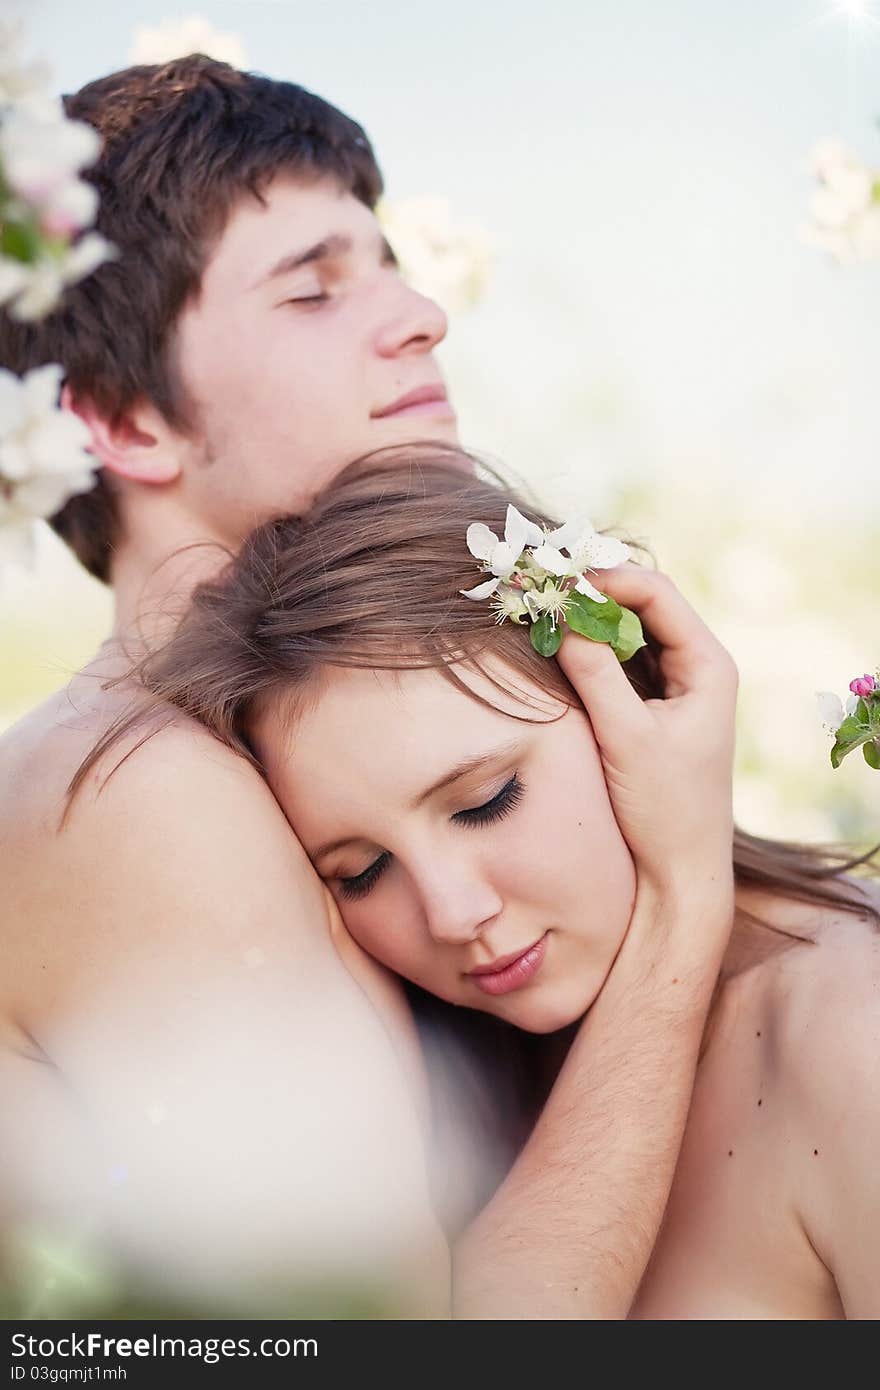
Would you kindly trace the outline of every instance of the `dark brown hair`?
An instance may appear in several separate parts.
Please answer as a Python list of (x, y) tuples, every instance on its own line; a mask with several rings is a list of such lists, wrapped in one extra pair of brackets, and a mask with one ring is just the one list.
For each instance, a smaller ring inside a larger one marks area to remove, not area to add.
[[(480, 582), (477, 566), (463, 542), (468, 524), (479, 519), (501, 535), (509, 501), (539, 524), (554, 525), (552, 519), (498, 481), (484, 481), (474, 471), (477, 459), (449, 446), (430, 444), (389, 448), (351, 465), (321, 496), (306, 516), (278, 518), (259, 527), (216, 581), (200, 586), (170, 642), (141, 661), (135, 672), (148, 701), (115, 723), (81, 766), (70, 786), (74, 795), (87, 772), (124, 736), (154, 724), (182, 710), (259, 768), (249, 735), (252, 722), (268, 701), (310, 698), (325, 666), (395, 669), (434, 667), (473, 698), (480, 698), (458, 676), (457, 665), (466, 661), (480, 667), (487, 656), (501, 657), (525, 681), (570, 705), (578, 700), (557, 662), (539, 656), (530, 645), (528, 627), (497, 623), (490, 604), (462, 598), (459, 591)], [(758, 838), (736, 830), (732, 849), (736, 880), (795, 900), (862, 913), (871, 912), (857, 886), (839, 876), (862, 861), (834, 851)], [(651, 643), (625, 665), (630, 681), (643, 698), (663, 697), (662, 677)], [(534, 718), (533, 707), (524, 699), (522, 719)]]
[[(382, 177), (363, 128), (334, 107), (300, 86), (241, 71), (198, 54), (157, 66), (135, 66), (94, 81), (64, 100), (68, 116), (90, 123), (104, 139), (100, 159), (85, 175), (101, 193), (97, 227), (116, 246), (119, 256), (67, 291), (61, 308), (38, 324), (21, 324), (0, 315), (0, 363), (18, 374), (49, 361), (61, 362), (74, 397), (89, 400), (114, 423), (138, 401), (150, 401), (172, 426), (185, 431), (193, 426), (170, 350), (174, 326), (186, 302), (197, 292), (209, 256), (235, 202), (247, 193), (258, 198), (274, 176), (285, 171), (305, 181), (328, 175), (371, 209), (382, 192)], [(119, 525), (111, 482), (100, 471), (94, 488), (69, 500), (51, 522), (92, 574), (107, 583)]]

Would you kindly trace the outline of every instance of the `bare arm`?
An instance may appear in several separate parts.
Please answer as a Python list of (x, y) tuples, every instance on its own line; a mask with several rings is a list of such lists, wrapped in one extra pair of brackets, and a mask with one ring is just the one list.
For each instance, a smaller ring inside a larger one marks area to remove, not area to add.
[(636, 862), (639, 889), (629, 931), (605, 987), (583, 1023), (538, 1124), (502, 1187), (464, 1235), (454, 1251), (454, 1306), (457, 1317), (625, 1318), (632, 1303), (662, 1219), (687, 1115), (703, 1026), (732, 920), (730, 776), (736, 675), (727, 655), (665, 577), (626, 566), (608, 576), (607, 592), (639, 612), (661, 644), (668, 699), (644, 704), (633, 693), (609, 649), (567, 635), (560, 659), (592, 719), (616, 815)]

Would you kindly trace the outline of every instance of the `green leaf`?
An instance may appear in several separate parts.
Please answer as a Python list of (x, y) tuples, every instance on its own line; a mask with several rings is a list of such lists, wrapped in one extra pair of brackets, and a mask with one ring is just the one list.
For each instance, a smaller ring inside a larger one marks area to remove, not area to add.
[(0, 230), (0, 250), (5, 255), (19, 262), (28, 264), (34, 262), (38, 259), (40, 247), (40, 237), (35, 228), (21, 222), (6, 222)]
[(864, 724), (854, 715), (848, 715), (836, 732), (836, 740), (839, 745), (851, 745), (860, 741), (866, 732)]
[(570, 602), (586, 615), (590, 615), (607, 621), (612, 620), (619, 622), (623, 609), (611, 598), (607, 597), (604, 602), (599, 602), (572, 589), (570, 596)]
[(617, 637), (611, 643), (612, 648), (621, 663), (626, 662), (640, 649), (646, 645), (640, 621), (637, 615), (631, 610), (623, 608)]
[(553, 657), (559, 649), (562, 639), (561, 624), (553, 625), (549, 614), (544, 614), (536, 621), (532, 623), (530, 633), (531, 644), (538, 653), (545, 657)]
[(587, 596), (572, 592), (566, 611), (566, 622), (572, 630), (592, 640), (608, 643), (612, 643), (617, 639), (623, 610), (611, 598), (604, 604), (598, 603)]
[(843, 739), (838, 736), (831, 750), (831, 760), (833, 768), (838, 768), (845, 757), (857, 748), (862, 746), (864, 759), (869, 765), (880, 770), (880, 746), (863, 727), (857, 735)]

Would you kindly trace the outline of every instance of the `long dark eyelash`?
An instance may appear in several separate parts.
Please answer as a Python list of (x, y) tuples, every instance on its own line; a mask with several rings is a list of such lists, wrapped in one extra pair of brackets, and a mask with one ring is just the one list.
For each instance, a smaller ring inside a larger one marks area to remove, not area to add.
[(373, 887), (387, 867), (391, 857), (388, 851), (383, 851), (373, 863), (359, 875), (352, 877), (339, 877), (338, 882), (341, 895), (348, 900), (353, 900), (365, 896)]
[(292, 304), (307, 304), (321, 302), (330, 298), (325, 292), (321, 294), (288, 299), (285, 303)]
[[(515, 773), (511, 778), (491, 800), (479, 806), (454, 813), (450, 819), (469, 826), (483, 826), (500, 820), (511, 812), (521, 800), (526, 788)], [(383, 851), (371, 865), (359, 875), (351, 877), (341, 877), (337, 880), (341, 896), (348, 900), (355, 900), (364, 896), (370, 891), (385, 871), (392, 857), (388, 851)]]
[(525, 789), (516, 772), (500, 791), (489, 801), (480, 806), (455, 813), (450, 819), (471, 826), (482, 826), (498, 821), (511, 812), (521, 800)]

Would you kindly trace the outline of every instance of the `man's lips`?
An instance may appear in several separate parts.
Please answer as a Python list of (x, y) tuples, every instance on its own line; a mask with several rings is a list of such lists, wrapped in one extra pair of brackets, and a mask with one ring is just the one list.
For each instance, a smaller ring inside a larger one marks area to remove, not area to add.
[(401, 397), (383, 409), (373, 412), (373, 418), (384, 418), (404, 412), (421, 408), (432, 408), (436, 411), (442, 411), (450, 416), (453, 414), (444, 385), (438, 383), (417, 388)]
[(487, 966), (478, 966), (467, 974), (484, 993), (494, 995), (504, 994), (525, 985), (537, 972), (543, 962), (548, 933), (545, 933), (539, 940), (522, 951), (501, 957)]

